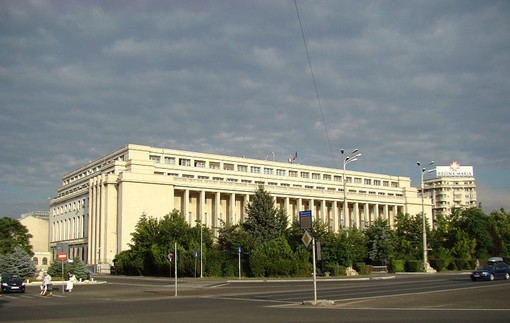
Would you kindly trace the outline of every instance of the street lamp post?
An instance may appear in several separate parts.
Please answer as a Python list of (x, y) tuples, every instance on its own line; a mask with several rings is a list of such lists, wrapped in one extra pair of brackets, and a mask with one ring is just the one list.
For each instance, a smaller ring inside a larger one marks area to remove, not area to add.
[(432, 160), (427, 166), (427, 167), (422, 167), (421, 163), (417, 161), (417, 165), (420, 167), (421, 183), (421, 201), (422, 213), (422, 217), (423, 245), (423, 261), (424, 271), (427, 272), (429, 266), (428, 262), (427, 241), (426, 224), (426, 220), (424, 206), (424, 174), (433, 171), (432, 169), (426, 169), (435, 163)]
[(203, 252), (202, 248), (203, 242), (203, 228), (202, 221), (200, 220), (196, 220), (195, 222), (200, 225), (200, 278), (203, 278)]
[(350, 163), (358, 160), (358, 157), (362, 156), (362, 153), (358, 153), (358, 149), (354, 149), (348, 156), (344, 158), (344, 149), (341, 149), (342, 158), (343, 164), (343, 210), (344, 224), (347, 225), (347, 223), (351, 223), (348, 218), (350, 214), (346, 213), (347, 209), (346, 190), (346, 165)]

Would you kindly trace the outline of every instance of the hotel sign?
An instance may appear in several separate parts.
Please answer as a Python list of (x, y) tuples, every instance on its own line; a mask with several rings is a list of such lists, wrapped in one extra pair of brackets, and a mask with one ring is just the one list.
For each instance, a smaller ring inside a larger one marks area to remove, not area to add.
[(460, 166), (460, 165), (457, 161), (453, 161), (449, 166), (437, 166), (436, 169), (436, 176), (439, 177), (473, 177), (474, 175), (472, 166)]

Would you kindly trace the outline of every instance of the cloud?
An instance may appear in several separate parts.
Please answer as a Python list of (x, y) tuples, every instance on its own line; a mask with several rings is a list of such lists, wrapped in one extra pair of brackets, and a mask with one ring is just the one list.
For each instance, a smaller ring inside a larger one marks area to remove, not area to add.
[(122, 7), (115, 2), (93, 1), (41, 1), (9, 2), (0, 2), (0, 190), (0, 215), (16, 216), (33, 209), (47, 207), (47, 197), (55, 195), (62, 176), (75, 168), (129, 143), (260, 158), (274, 151), (278, 160), (285, 161), (296, 149), (300, 154), (300, 163), (338, 168), (339, 148), (360, 148), (364, 156), (351, 167), (358, 170), (412, 177), (413, 184), (419, 183), (415, 160), (436, 160), (436, 164), (447, 165), (454, 159), (465, 165), (473, 165), (479, 177), (481, 203), (504, 204), (508, 193), (510, 154), (507, 148), (510, 131), (509, 119), (510, 23), (510, 7), (506, 1), (476, 2), (454, 1), (398, 2), (392, 1), (297, 1), (322, 108), (318, 104), (294, 3), (290, 2), (172, 1), (124, 1)]

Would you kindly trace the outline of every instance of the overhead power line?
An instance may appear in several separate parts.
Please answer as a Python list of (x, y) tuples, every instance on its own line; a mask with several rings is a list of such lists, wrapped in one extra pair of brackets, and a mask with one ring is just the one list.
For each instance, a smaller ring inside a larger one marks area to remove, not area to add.
[(300, 15), (297, 3), (297, 0), (294, 0), (294, 2), (299, 23), (303, 41), (307, 57), (309, 67), (311, 74), (312, 79), (315, 92), (322, 119), (322, 121), (325, 131), (333, 163), (335, 165), (335, 159), (329, 135), (328, 129), (326, 123), (324, 114), (320, 98), (317, 85), (312, 66), (308, 48)]

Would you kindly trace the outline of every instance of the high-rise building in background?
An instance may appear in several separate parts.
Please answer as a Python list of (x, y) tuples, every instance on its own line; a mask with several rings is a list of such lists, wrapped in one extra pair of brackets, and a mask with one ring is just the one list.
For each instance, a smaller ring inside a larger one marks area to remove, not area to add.
[(477, 206), (477, 198), (473, 166), (461, 166), (457, 161), (453, 161), (449, 166), (437, 166), (424, 180), (424, 188), (425, 196), (432, 199), (433, 207), (432, 212), (434, 220), (437, 214), (450, 215), (454, 209), (464, 209)]

